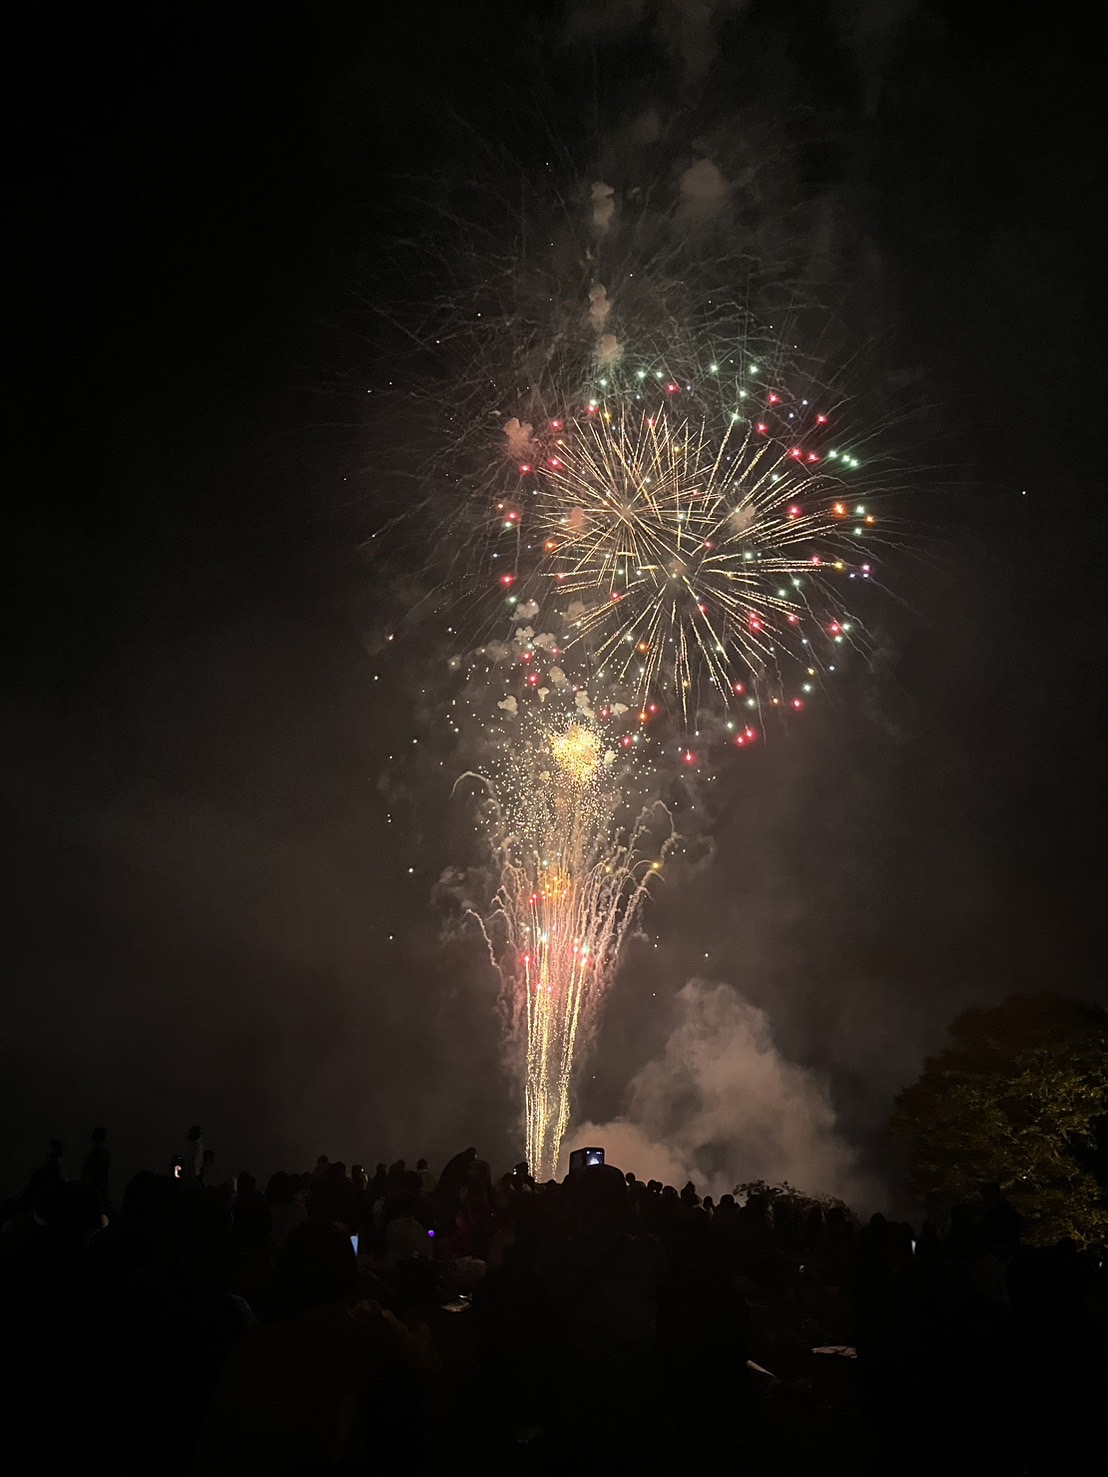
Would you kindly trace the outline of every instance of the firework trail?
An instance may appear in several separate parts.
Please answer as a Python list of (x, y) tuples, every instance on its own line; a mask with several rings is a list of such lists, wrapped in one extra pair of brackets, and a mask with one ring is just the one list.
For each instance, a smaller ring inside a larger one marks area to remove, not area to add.
[(491, 918), (480, 920), (495, 964), (515, 1005), (525, 1044), (525, 1109), (527, 1161), (542, 1179), (553, 1176), (569, 1118), (570, 1092), (578, 1040), (588, 1040), (603, 995), (612, 982), (623, 943), (633, 928), (650, 879), (661, 867), (674, 835), (662, 806), (645, 804), (635, 819), (627, 816), (629, 777), (616, 773), (617, 755), (591, 720), (542, 712), (527, 720), (498, 765), (488, 823), (495, 838), (500, 881)]

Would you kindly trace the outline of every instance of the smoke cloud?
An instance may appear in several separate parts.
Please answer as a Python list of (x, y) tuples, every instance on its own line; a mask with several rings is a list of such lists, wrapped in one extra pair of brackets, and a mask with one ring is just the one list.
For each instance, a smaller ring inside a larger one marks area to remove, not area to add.
[(730, 194), (730, 186), (717, 165), (709, 159), (701, 159), (691, 166), (682, 174), (679, 187), (681, 204), (680, 213), (686, 219), (698, 223), (708, 220), (719, 212), (727, 202)]
[(835, 1195), (864, 1211), (883, 1199), (878, 1185), (859, 1171), (854, 1150), (840, 1133), (825, 1083), (815, 1074), (784, 1058), (775, 1043), (768, 1015), (722, 982), (693, 978), (676, 995), (677, 1021), (660, 1054), (643, 1066), (629, 1084), (626, 1112), (609, 1124), (576, 1123), (567, 1139), (566, 1149), (585, 1144), (603, 1145), (611, 1162), (642, 1177), (679, 1185), (691, 1177), (702, 1193), (723, 1194), (742, 1182), (761, 1179), (774, 1183), (786, 1180), (806, 1193)]

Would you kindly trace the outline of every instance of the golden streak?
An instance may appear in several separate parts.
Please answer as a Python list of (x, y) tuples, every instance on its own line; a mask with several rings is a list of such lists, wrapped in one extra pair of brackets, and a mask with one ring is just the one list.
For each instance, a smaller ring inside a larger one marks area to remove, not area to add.
[(572, 721), (563, 727), (548, 714), (528, 720), (520, 742), (507, 748), (497, 784), (494, 829), (501, 878), (487, 935), (517, 1022), (526, 1037), (525, 1107), (527, 1159), (539, 1179), (553, 1177), (569, 1120), (571, 1087), (578, 1048), (594, 1030), (600, 1003), (615, 974), (621, 949), (633, 928), (659, 853), (665, 850), (673, 833), (666, 823), (661, 844), (655, 839), (657, 808), (627, 826), (619, 821), (624, 802), (619, 783), (611, 774), (600, 734), (586, 722)]

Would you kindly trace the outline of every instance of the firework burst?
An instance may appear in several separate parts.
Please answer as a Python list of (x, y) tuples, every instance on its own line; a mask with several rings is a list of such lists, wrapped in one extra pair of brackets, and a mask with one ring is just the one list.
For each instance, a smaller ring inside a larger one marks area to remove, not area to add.
[[(686, 734), (706, 707), (728, 711), (736, 743), (749, 742), (750, 710), (800, 709), (842, 660), (844, 646), (865, 646), (864, 627), (848, 602), (874, 575), (879, 506), (885, 487), (856, 438), (841, 436), (847, 407), (830, 392), (790, 393), (782, 369), (772, 373), (751, 359), (737, 374), (713, 361), (697, 381), (657, 369), (605, 374), (572, 408), (545, 418), (539, 431), (515, 420), (506, 429), (515, 468), (492, 510), (498, 532), (488, 579), (512, 608), (539, 609), (556, 630), (558, 657), (574, 666), (583, 684), (609, 695), (644, 725), (660, 712), (678, 715)], [(523, 687), (543, 689), (541, 648), (521, 651)]]

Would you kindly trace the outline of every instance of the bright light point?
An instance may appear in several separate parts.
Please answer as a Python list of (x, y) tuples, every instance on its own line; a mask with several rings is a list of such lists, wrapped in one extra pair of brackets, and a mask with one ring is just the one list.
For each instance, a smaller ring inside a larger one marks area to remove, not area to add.
[(817, 424), (822, 425), (827, 424), (827, 417), (822, 414), (818, 414), (816, 418)]
[(691, 765), (696, 763), (696, 757), (692, 752), (687, 749), (683, 756), (683, 760), (686, 765)]
[(802, 699), (798, 698), (794, 698), (791, 705), (796, 710), (801, 710), (804, 705)]
[(714, 363), (709, 366), (709, 368), (711, 373), (718, 373), (718, 365)]
[(763, 423), (759, 422), (756, 426), (756, 429), (759, 434), (765, 434), (767, 431), (767, 426)]
[(747, 398), (748, 392), (744, 389), (740, 389), (738, 393), (740, 398)]
[(506, 574), (502, 576), (500, 581), (503, 586), (509, 587), (515, 582), (515, 576), (511, 574)]

